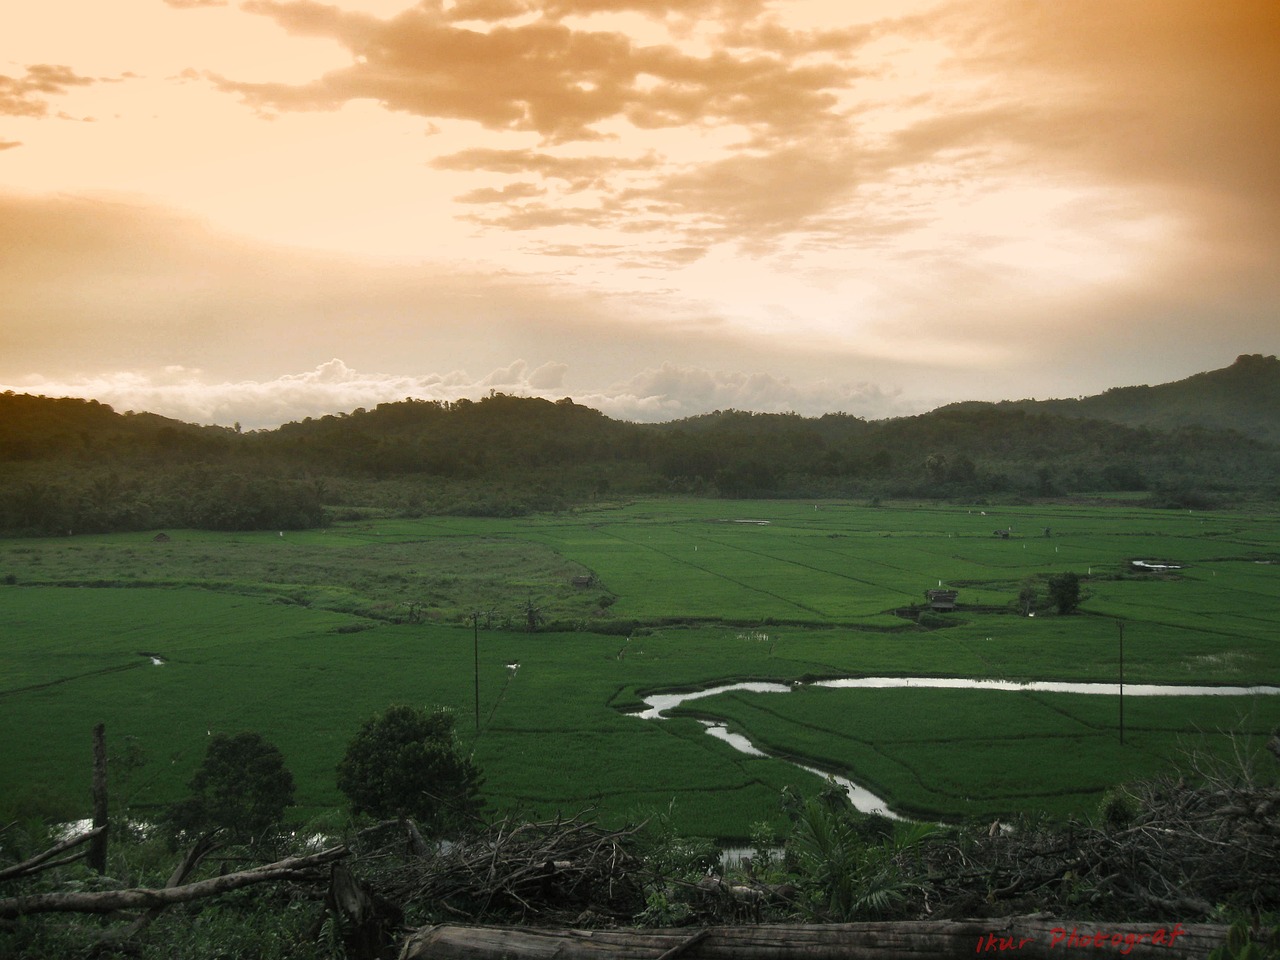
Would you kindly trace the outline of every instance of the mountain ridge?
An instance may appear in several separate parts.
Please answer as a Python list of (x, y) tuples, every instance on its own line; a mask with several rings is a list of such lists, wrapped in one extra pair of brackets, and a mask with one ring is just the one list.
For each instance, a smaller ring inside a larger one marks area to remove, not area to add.
[(967, 401), (944, 405), (936, 410), (1018, 409), (1112, 422), (1129, 426), (1171, 430), (1186, 426), (1233, 431), (1272, 444), (1280, 444), (1280, 359), (1273, 355), (1241, 354), (1231, 365), (1162, 384), (1114, 387), (1100, 394), (1074, 399)]

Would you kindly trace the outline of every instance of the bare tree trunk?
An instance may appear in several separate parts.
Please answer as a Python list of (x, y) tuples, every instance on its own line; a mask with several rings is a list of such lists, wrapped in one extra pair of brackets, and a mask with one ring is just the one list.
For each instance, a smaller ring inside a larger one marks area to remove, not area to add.
[(543, 930), (523, 928), (441, 926), (422, 928), (405, 943), (399, 960), (546, 960), (651, 960), (655, 957), (678, 957), (682, 960), (769, 960), (796, 956), (811, 960), (909, 960), (962, 958), (1007, 953), (1021, 960), (1052, 960), (1122, 956), (1132, 960), (1201, 958), (1226, 942), (1227, 927), (1207, 924), (1095, 923), (1027, 916), (1001, 919), (948, 921), (910, 921), (817, 925), (809, 924), (714, 927), (692, 932), (688, 929)]
[(315, 880), (315, 868), (347, 856), (349, 852), (345, 847), (339, 846), (313, 855), (287, 858), (278, 862), (194, 883), (157, 889), (139, 888), (89, 893), (53, 893), (30, 895), (0, 900), (0, 920), (29, 914), (52, 912), (105, 913), (130, 909), (150, 909), (203, 898), (258, 883), (275, 880)]
[(372, 960), (385, 955), (386, 950), (394, 945), (403, 920), (403, 913), (400, 908), (381, 897), (366, 883), (354, 876), (341, 864), (334, 864), (331, 869), (331, 880), (327, 903), (328, 908), (342, 918), (341, 930), (345, 955), (349, 960)]
[[(214, 833), (203, 835), (197, 841), (187, 852), (171, 874), (166, 884), (166, 890), (180, 887), (208, 855), (221, 848), (222, 844), (218, 842), (219, 830)], [(102, 942), (108, 944), (124, 941), (135, 937), (153, 923), (169, 905), (163, 904), (151, 908), (126, 927), (104, 935)]]
[(105, 739), (105, 724), (99, 723), (93, 729), (93, 766), (92, 785), (93, 829), (102, 831), (92, 839), (85, 862), (99, 874), (105, 873), (107, 862), (108, 836), (108, 803), (107, 758)]
[(52, 858), (65, 851), (94, 839), (97, 835), (96, 829), (83, 834), (63, 840), (48, 850), (27, 860), (0, 870), (0, 882), (36, 873), (75, 861), (84, 857), (84, 853), (51, 862)]

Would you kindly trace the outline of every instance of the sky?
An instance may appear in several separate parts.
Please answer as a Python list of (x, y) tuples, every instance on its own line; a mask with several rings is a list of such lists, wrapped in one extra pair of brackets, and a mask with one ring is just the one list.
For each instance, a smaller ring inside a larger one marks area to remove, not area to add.
[(1121, 385), (1166, 382), (1230, 364), (1240, 353), (1280, 353), (1280, 4), (1265, 0), (341, 0), (45, 0), (0, 6), (0, 390), (86, 397), (197, 422), (262, 427), (406, 398), (471, 399), (491, 392), (577, 400), (619, 419), (663, 421), (718, 409), (887, 417), (917, 413), (954, 400), (1077, 397)]

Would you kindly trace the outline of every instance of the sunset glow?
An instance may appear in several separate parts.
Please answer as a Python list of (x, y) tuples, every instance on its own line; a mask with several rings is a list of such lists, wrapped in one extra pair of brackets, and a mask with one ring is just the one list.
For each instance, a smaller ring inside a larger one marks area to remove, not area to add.
[(1238, 353), (1280, 353), (1280, 108), (1280, 9), (1270, 0), (1090, 0), (1050, 4), (989, 0), (337, 0), (47, 0), (0, 11), (0, 390), (80, 395), (196, 421), (264, 425), (412, 396), (448, 399), (497, 391), (574, 399), (626, 419), (666, 419), (723, 407), (889, 417), (960, 399), (1075, 396), (1122, 384), (1162, 382), (1230, 363)]

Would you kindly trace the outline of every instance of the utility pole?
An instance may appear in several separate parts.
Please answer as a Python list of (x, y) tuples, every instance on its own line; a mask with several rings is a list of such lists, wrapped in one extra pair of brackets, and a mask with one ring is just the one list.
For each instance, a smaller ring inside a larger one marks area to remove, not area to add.
[(478, 661), (478, 625), (479, 611), (474, 611), (472, 615), (473, 625), (474, 674), (474, 697), (475, 727), (478, 735), (480, 726), (479, 684)]
[(1119, 635), (1119, 727), (1120, 744), (1125, 743), (1124, 731), (1124, 625), (1123, 621), (1118, 621)]

